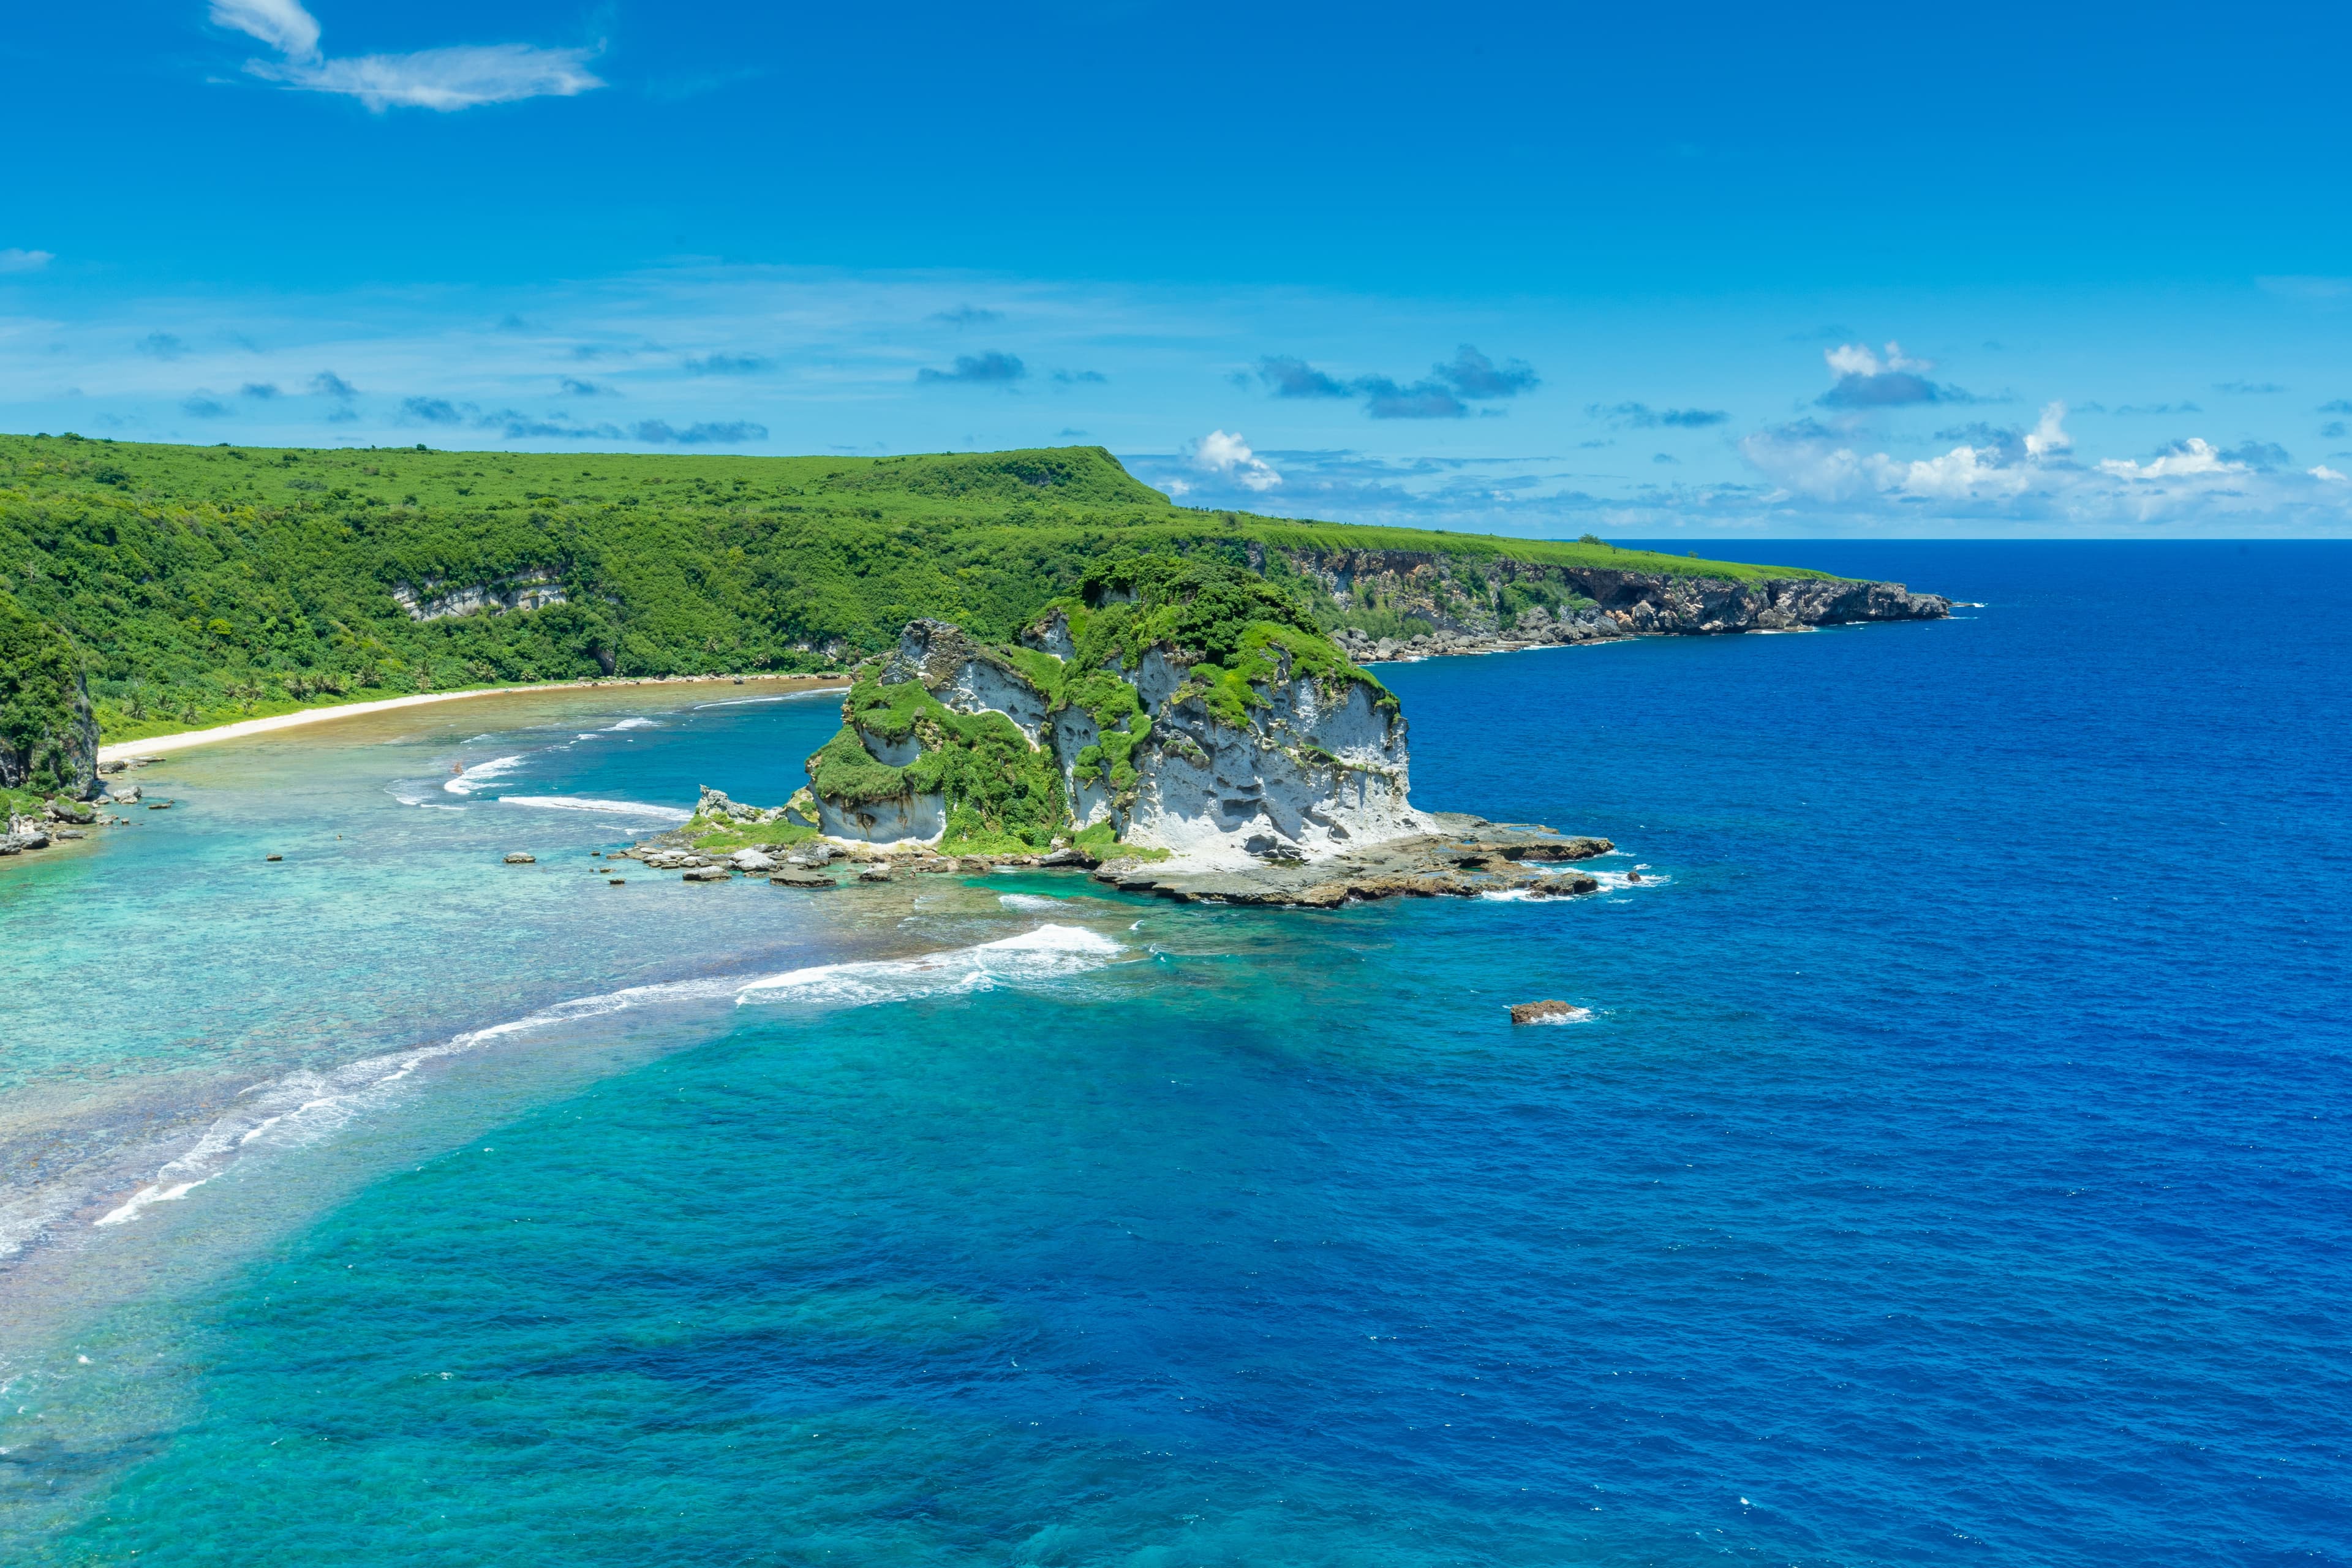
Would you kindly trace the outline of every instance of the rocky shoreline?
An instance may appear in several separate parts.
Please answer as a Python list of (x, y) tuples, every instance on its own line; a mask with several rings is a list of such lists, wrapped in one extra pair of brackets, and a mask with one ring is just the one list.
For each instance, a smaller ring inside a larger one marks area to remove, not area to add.
[(1454, 590), (1444, 563), (1411, 552), (1365, 552), (1301, 559), (1294, 564), (1315, 576), (1343, 604), (1368, 597), (1432, 628), (1409, 637), (1378, 637), (1351, 626), (1334, 632), (1334, 638), (1360, 662), (1501, 652), (1621, 640), (1643, 636), (1710, 636), (1944, 618), (1954, 605), (1943, 595), (1913, 594), (1902, 584), (1836, 579), (1777, 578), (1745, 582), (1598, 570), (1571, 573), (1580, 592), (1570, 603), (1521, 605), (1508, 619)]
[[(1515, 891), (1538, 899), (1575, 897), (1599, 890), (1599, 879), (1568, 867), (1613, 851), (1609, 838), (1563, 835), (1547, 826), (1494, 823), (1468, 814), (1435, 813), (1427, 816), (1434, 830), (1307, 859), (1271, 859), (1260, 865), (1209, 866), (1181, 856), (1157, 861), (1066, 843), (1040, 854), (943, 854), (920, 841), (852, 845), (816, 837), (788, 847), (750, 846), (728, 851), (698, 849), (691, 828), (673, 829), (605, 855), (606, 862), (631, 861), (698, 883), (761, 877), (777, 886), (812, 890), (891, 882), (913, 875), (985, 874), (1001, 868), (1080, 871), (1119, 891), (1147, 893), (1182, 903), (1327, 909), (1395, 897), (1469, 897)], [(731, 809), (752, 822), (768, 816), (733, 804), (722, 793), (706, 788), (697, 816), (725, 817)]]

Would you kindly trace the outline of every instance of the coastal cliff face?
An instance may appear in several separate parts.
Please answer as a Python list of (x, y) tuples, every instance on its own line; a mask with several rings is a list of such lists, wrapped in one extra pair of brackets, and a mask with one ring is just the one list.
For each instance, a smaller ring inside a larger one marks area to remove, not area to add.
[(1303, 617), (1288, 597), (1245, 574), (1210, 563), (1152, 560), (1115, 570), (1080, 598), (1056, 604), (1025, 627), (1018, 645), (989, 646), (939, 620), (910, 623), (893, 653), (860, 672), (844, 706), (844, 730), (809, 762), (811, 787), (803, 816), (833, 836), (883, 844), (915, 839), (975, 847), (1046, 847), (1058, 838), (1177, 851), (1209, 859), (1285, 858), (1316, 855), (1427, 830), (1409, 803), (1406, 726), (1394, 698)]
[(1481, 560), (1449, 553), (1389, 550), (1259, 551), (1255, 563), (1312, 581), (1344, 612), (1376, 610), (1398, 624), (1377, 632), (1344, 629), (1338, 635), (1360, 654), (1385, 644), (1387, 653), (1461, 648), (1574, 643), (1640, 635), (1709, 635), (1875, 622), (1940, 618), (1952, 607), (1942, 595), (1911, 594), (1903, 584), (1819, 577), (1712, 578), (1591, 566), (1546, 565), (1501, 557)]
[(26, 612), (12, 597), (0, 593), (0, 787), (89, 799), (99, 794), (96, 761), (100, 737), (79, 658), (71, 643), (55, 626)]

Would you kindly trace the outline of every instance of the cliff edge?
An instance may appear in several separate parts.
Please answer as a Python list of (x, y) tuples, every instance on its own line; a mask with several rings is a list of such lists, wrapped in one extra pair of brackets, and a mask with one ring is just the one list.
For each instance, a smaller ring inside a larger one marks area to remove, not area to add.
[(1295, 596), (1244, 570), (1213, 561), (1132, 556), (1108, 563), (1029, 623), (1015, 645), (985, 645), (941, 620), (911, 622), (892, 654), (857, 671), (837, 735), (808, 761), (810, 786), (790, 807), (798, 819), (835, 837), (876, 843), (922, 841), (969, 853), (1046, 849), (1057, 840), (1179, 853), (1201, 864), (1300, 860), (1429, 831), (1430, 822), (1409, 805), (1407, 728), (1395, 698), (1319, 629)]

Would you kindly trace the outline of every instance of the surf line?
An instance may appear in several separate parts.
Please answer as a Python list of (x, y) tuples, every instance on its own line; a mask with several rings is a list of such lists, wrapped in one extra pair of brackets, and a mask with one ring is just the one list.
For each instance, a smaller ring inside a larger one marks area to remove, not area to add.
[(179, 1201), (227, 1170), (247, 1145), (299, 1147), (331, 1135), (392, 1094), (422, 1066), (513, 1035), (668, 1001), (734, 999), (738, 1005), (792, 1003), (824, 1009), (877, 1005), (1049, 980), (1098, 968), (1128, 950), (1090, 929), (1048, 923), (1017, 935), (967, 947), (898, 959), (842, 962), (769, 975), (660, 983), (559, 1003), (519, 1018), (456, 1035), (438, 1044), (365, 1058), (333, 1068), (299, 1071), (251, 1086), (237, 1097), (247, 1103), (215, 1121), (188, 1151), (159, 1168), (153, 1179), (91, 1223), (95, 1228), (130, 1224), (152, 1205)]

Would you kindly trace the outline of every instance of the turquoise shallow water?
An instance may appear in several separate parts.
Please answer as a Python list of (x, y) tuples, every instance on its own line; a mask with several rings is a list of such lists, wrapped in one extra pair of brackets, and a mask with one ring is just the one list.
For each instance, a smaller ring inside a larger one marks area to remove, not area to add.
[[(121, 1183), (42, 1230), (1, 1284), (19, 1305), (0, 1427), (11, 1555), (51, 1562), (773, 1563), (2341, 1562), (2347, 1553), (2347, 1058), (2342, 733), (2352, 649), (2325, 612), (2341, 547), (1822, 547), (1818, 563), (1989, 601), (1948, 625), (1578, 650), (1390, 668), (1414, 723), (1416, 800), (1612, 835), (1652, 879), (1568, 905), (1426, 903), (1312, 915), (1174, 910), (1049, 876), (968, 879), (819, 902), (754, 884), (607, 886), (580, 867), (618, 817), (499, 803), (499, 794), (681, 803), (700, 782), (767, 799), (830, 722), (824, 703), (435, 716), (435, 728), (215, 752), (158, 770), (186, 810), (0, 889), (16, 973), (57, 980), (8, 992), (14, 1178), (70, 1142), (86, 1177), (131, 1161), (131, 1105), (165, 1154), (238, 1112), (236, 1089), (342, 1068), (635, 985), (664, 988), (478, 1042), (242, 1146), (189, 1193), (100, 1228)], [(1581, 1024), (1513, 1031), (1501, 1005), (1551, 994), (1591, 1010)], [(2244, 612), (2148, 627), (2145, 606), (2191, 596)], [(461, 799), (447, 768), (523, 758)], [(511, 878), (488, 862), (524, 834), (542, 862)]]

